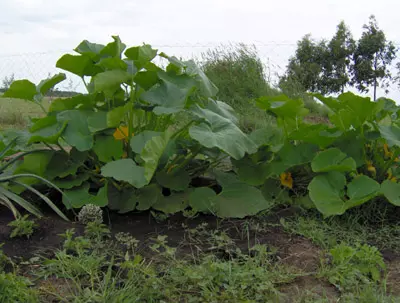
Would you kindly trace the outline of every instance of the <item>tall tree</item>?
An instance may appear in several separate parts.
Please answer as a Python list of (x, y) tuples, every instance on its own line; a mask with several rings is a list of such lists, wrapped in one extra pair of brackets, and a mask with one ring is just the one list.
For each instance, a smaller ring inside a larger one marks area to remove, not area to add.
[(338, 24), (336, 33), (328, 43), (323, 62), (323, 73), (320, 86), (320, 91), (327, 93), (335, 93), (344, 92), (344, 88), (350, 83), (350, 76), (349, 76), (352, 66), (352, 59), (355, 49), (355, 42), (350, 31), (343, 20)]
[(393, 42), (387, 40), (383, 31), (378, 26), (375, 16), (371, 15), (369, 19), (369, 23), (363, 26), (364, 30), (361, 37), (358, 41), (353, 57), (352, 76), (352, 82), (360, 92), (368, 92), (371, 85), (373, 86), (373, 90), (374, 100), (376, 100), (376, 92), (378, 85), (386, 89), (391, 82), (392, 78), (389, 68), (391, 63), (396, 57), (396, 49)]
[(320, 81), (322, 70), (322, 62), (325, 57), (326, 49), (326, 42), (324, 41), (316, 42), (311, 39), (311, 35), (308, 34), (298, 41), (295, 55), (289, 59), (289, 62), (285, 76), (282, 77), (280, 81), (280, 86), (284, 86), (287, 82), (295, 83), (302, 87), (306, 91), (317, 92), (320, 88)]

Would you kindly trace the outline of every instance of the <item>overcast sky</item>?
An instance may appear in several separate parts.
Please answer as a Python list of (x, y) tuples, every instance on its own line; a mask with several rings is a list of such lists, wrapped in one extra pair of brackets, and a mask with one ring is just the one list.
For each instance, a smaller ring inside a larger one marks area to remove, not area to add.
[[(27, 57), (16, 55), (38, 52), (54, 53), (73, 49), (81, 40), (86, 39), (93, 42), (104, 43), (110, 41), (110, 35), (119, 35), (126, 44), (132, 45), (144, 42), (160, 46), (175, 45), (175, 48), (166, 48), (169, 54), (187, 54), (197, 52), (189, 45), (215, 45), (228, 42), (241, 42), (262, 45), (259, 50), (264, 59), (269, 58), (273, 64), (283, 69), (295, 48), (294, 44), (306, 34), (311, 33), (316, 39), (329, 38), (333, 35), (337, 24), (343, 20), (349, 25), (356, 39), (360, 36), (363, 24), (367, 22), (369, 15), (374, 14), (388, 39), (400, 44), (400, 21), (399, 16), (400, 2), (393, 0), (308, 0), (298, 1), (280, 0), (276, 1), (260, 0), (207, 0), (197, 1), (169, 0), (165, 1), (147, 0), (143, 1), (101, 0), (0, 0), (0, 78), (9, 69), (19, 67)], [(32, 76), (42, 63), (33, 62), (33, 67), (25, 66), (19, 69), (29, 69)], [(53, 58), (49, 53), (48, 58), (41, 56), (40, 61), (47, 61)], [(13, 60), (13, 63), (5, 63), (5, 60)], [(179, 45), (187, 45), (181, 49)]]

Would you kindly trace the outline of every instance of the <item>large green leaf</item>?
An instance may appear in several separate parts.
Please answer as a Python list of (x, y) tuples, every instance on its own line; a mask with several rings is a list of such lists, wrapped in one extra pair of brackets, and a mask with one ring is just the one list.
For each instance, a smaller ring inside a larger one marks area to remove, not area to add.
[(347, 209), (360, 205), (370, 200), (380, 194), (380, 185), (374, 180), (365, 175), (361, 175), (353, 179), (347, 186), (347, 195), (349, 199), (345, 204)]
[(63, 202), (66, 207), (70, 208), (71, 205), (74, 208), (79, 208), (89, 203), (93, 196), (89, 193), (89, 187), (90, 187), (89, 183), (85, 183), (79, 187), (74, 187), (76, 188), (64, 190)]
[(87, 119), (88, 115), (85, 111), (75, 110), (69, 110), (61, 112), (57, 115), (57, 120), (62, 123), (66, 122), (68, 123), (64, 131), (63, 136), (66, 142), (80, 151), (85, 151), (91, 149), (93, 145), (93, 136), (90, 131), (88, 127)]
[(237, 127), (232, 121), (217, 114), (208, 109), (202, 109), (197, 105), (191, 108), (192, 113), (201, 118), (205, 119), (208, 123), (202, 123), (198, 125), (191, 126), (189, 130), (190, 136), (204, 146), (208, 148), (218, 148), (225, 152), (235, 159), (241, 159), (246, 153), (251, 154), (257, 151), (257, 145)]
[(400, 147), (400, 127), (396, 125), (393, 124), (388, 126), (384, 125), (379, 125), (379, 130), (381, 134), (382, 137), (385, 138), (389, 147), (395, 146)]
[(157, 202), (151, 207), (154, 209), (162, 212), (166, 214), (173, 214), (184, 210), (188, 205), (189, 198), (188, 193), (189, 192), (181, 192), (177, 193), (175, 192), (168, 196), (161, 196), (161, 198), (157, 200)]
[(139, 210), (147, 210), (151, 208), (154, 205), (161, 199), (162, 199), (162, 195), (160, 186), (156, 184), (149, 184), (138, 191), (137, 197), (138, 203), (136, 208)]
[(64, 178), (58, 178), (54, 180), (52, 180), (52, 183), (61, 189), (71, 189), (75, 187), (79, 187), (85, 182), (89, 179), (90, 175), (88, 174), (82, 173), (84, 174), (80, 174), (71, 176)]
[(70, 72), (81, 77), (88, 76), (92, 76), (101, 71), (100, 67), (96, 67), (88, 56), (77, 55), (65, 54), (56, 62), (56, 67)]
[(301, 117), (307, 115), (309, 111), (305, 108), (302, 100), (298, 99), (294, 100), (284, 95), (278, 96), (267, 96), (269, 97), (264, 96), (257, 99), (257, 106), (267, 111), (272, 113), (277, 116), (283, 118), (292, 118)]
[(347, 155), (337, 148), (331, 148), (324, 151), (318, 153), (314, 158), (311, 163), (312, 170), (315, 172), (322, 172), (337, 171), (342, 172), (355, 171), (356, 167), (356, 162), (351, 157), (347, 157)]
[(122, 52), (125, 50), (126, 46), (120, 39), (119, 36), (112, 36), (112, 37), (114, 41), (107, 44), (104, 48), (100, 50), (100, 54), (103, 56), (120, 57), (121, 57)]
[(345, 177), (341, 172), (333, 171), (328, 173), (314, 177), (308, 187), (310, 197), (319, 211), (326, 216), (337, 215), (341, 215), (348, 209), (362, 204), (366, 202), (380, 194), (380, 185), (374, 180), (364, 175), (354, 178), (347, 186), (347, 196), (349, 199), (345, 200), (345, 189), (346, 181)]
[(157, 172), (155, 176), (158, 183), (162, 186), (169, 189), (177, 191), (183, 191), (187, 189), (191, 180), (189, 173), (183, 169), (178, 169), (180, 170), (172, 170), (171, 172), (167, 172), (163, 171)]
[(400, 206), (400, 184), (387, 180), (386, 180), (382, 183), (381, 188), (381, 190), (383, 194), (389, 202), (396, 206)]
[(115, 179), (115, 180), (127, 182), (137, 188), (140, 188), (144, 186), (148, 183), (145, 177), (145, 168), (136, 165), (132, 159), (122, 159), (114, 161), (108, 163), (101, 168), (101, 172), (104, 177), (111, 177)]
[(104, 45), (100, 44), (92, 43), (87, 40), (83, 40), (74, 50), (78, 53), (90, 57), (92, 60), (97, 61), (98, 58), (100, 58), (100, 53), (101, 51), (104, 47)]
[(117, 57), (108, 57), (100, 60), (96, 65), (101, 67), (105, 70), (113, 70), (115, 69), (127, 71), (127, 67), (128, 67), (127, 63), (121, 59)]
[(141, 94), (140, 98), (145, 101), (151, 104), (156, 106), (153, 110), (154, 113), (158, 115), (165, 114), (169, 114), (176, 113), (184, 109), (189, 91), (189, 89), (181, 88), (175, 84), (168, 82), (164, 81), (160, 84), (155, 86), (145, 93)]
[(196, 188), (190, 193), (189, 198), (189, 204), (195, 211), (205, 213), (211, 213), (211, 214), (215, 212), (215, 208), (214, 201), (216, 194), (213, 190), (207, 187), (199, 187), (201, 188)]
[(60, 137), (67, 126), (67, 122), (61, 122), (57, 121), (57, 116), (48, 116), (38, 120), (34, 123), (30, 129), (31, 136), (28, 142), (31, 143), (40, 143), (57, 144)]
[(224, 102), (209, 99), (209, 103), (208, 101), (206, 108), (219, 115), (230, 120), (231, 121), (238, 126), (239, 120), (235, 111), (233, 108)]
[(344, 195), (344, 187), (346, 183), (346, 179), (343, 174), (335, 171), (320, 175), (313, 178), (313, 179), (308, 186), (309, 194), (311, 199), (319, 211), (326, 216), (336, 215), (340, 215), (344, 213), (347, 209), (345, 203), (342, 198)]
[(198, 188), (190, 193), (189, 202), (190, 206), (197, 211), (211, 213), (223, 218), (242, 218), (248, 216), (254, 215), (263, 210), (267, 209), (271, 206), (271, 202), (266, 200), (260, 190), (256, 188), (243, 183), (238, 180), (237, 177), (231, 174), (217, 172), (216, 175), (218, 183), (222, 186), (222, 191), (217, 196), (212, 190), (203, 188)]
[(273, 152), (277, 152), (283, 147), (284, 143), (284, 136), (283, 131), (281, 128), (275, 127), (268, 127), (264, 128), (259, 128), (255, 130), (250, 134), (250, 138), (251, 138), (258, 148), (262, 146), (269, 146), (271, 151)]
[(107, 113), (107, 126), (111, 128), (115, 128), (120, 126), (121, 122), (125, 120), (125, 116), (129, 110), (130, 106), (131, 108), (131, 103), (128, 103), (123, 106), (116, 107)]
[(50, 78), (43, 80), (38, 84), (37, 89), (42, 95), (45, 95), (49, 90), (53, 88), (58, 84), (66, 79), (66, 75), (63, 73), (59, 73)]
[(266, 162), (254, 163), (249, 157), (244, 157), (243, 159), (231, 161), (237, 169), (237, 173), (241, 181), (249, 185), (258, 186), (263, 184), (268, 175), (268, 171), (267, 169), (268, 163)]
[(126, 213), (135, 210), (137, 204), (138, 198), (136, 193), (136, 189), (131, 187), (122, 189), (123, 190), (117, 190), (114, 186), (109, 185), (107, 194), (108, 198), (108, 207), (113, 210), (118, 210), (119, 213)]
[(74, 96), (70, 98), (62, 98), (56, 99), (52, 101), (49, 107), (49, 112), (58, 112), (66, 110), (70, 110), (78, 108), (82, 110), (83, 109), (91, 109), (94, 107), (95, 103), (94, 99), (89, 95), (77, 94), (79, 95)]
[(195, 79), (198, 83), (200, 90), (201, 93), (206, 97), (212, 97), (216, 96), (218, 92), (218, 88), (211, 82), (209, 78), (205, 75), (204, 71), (200, 68), (198, 66), (193, 60), (191, 60), (183, 62), (186, 66), (185, 70), (187, 74)]
[(158, 73), (155, 71), (149, 71), (145, 70), (147, 71), (141, 71), (136, 74), (134, 78), (135, 83), (136, 83), (141, 87), (146, 90), (148, 90), (152, 87), (159, 82), (159, 80)]
[(331, 128), (326, 125), (322, 124), (317, 124), (313, 125), (307, 124), (302, 124), (300, 128), (290, 133), (290, 139), (298, 140), (309, 143), (315, 144), (323, 148), (324, 148), (330, 145), (338, 138), (343, 134), (336, 128)]
[(147, 181), (147, 183), (150, 182), (158, 166), (160, 160), (167, 148), (170, 139), (172, 134), (166, 130), (162, 135), (154, 137), (147, 141), (141, 153), (141, 157), (145, 163), (144, 165), (145, 173), (145, 178)]
[(162, 135), (162, 133), (160, 132), (146, 130), (144, 131), (139, 133), (132, 137), (130, 141), (130, 146), (133, 152), (140, 154), (148, 141), (154, 137), (156, 137)]
[(144, 67), (147, 63), (151, 61), (156, 57), (157, 53), (157, 49), (152, 49), (151, 45), (145, 44), (144, 45), (135, 47), (128, 48), (125, 52), (125, 56), (130, 59), (133, 60), (137, 68), (140, 69)]
[(107, 119), (108, 117), (108, 112), (102, 111), (96, 111), (98, 112), (94, 112), (88, 113), (88, 116), (87, 121), (89, 130), (93, 133), (101, 131), (106, 129), (109, 128)]
[(37, 93), (36, 87), (33, 83), (28, 80), (17, 80), (12, 83), (11, 84), (9, 88), (3, 95), (3, 97), (12, 98), (22, 99), (30, 101), (34, 101), (34, 98)]
[(128, 82), (131, 77), (127, 72), (122, 70), (117, 69), (115, 70), (111, 70), (100, 73), (94, 76), (93, 80), (95, 93), (96, 92), (111, 90), (114, 91), (121, 86), (122, 83)]
[(68, 154), (62, 151), (59, 151), (54, 154), (46, 170), (46, 178), (53, 179), (57, 177), (64, 178), (70, 175), (74, 176), (87, 158), (87, 153), (83, 152), (78, 152), (75, 148)]
[(106, 163), (115, 160), (120, 159), (122, 156), (124, 151), (123, 148), (123, 142), (120, 140), (115, 140), (113, 136), (106, 136), (100, 135), (95, 137), (95, 141), (94, 143), (93, 150), (96, 154), (99, 160)]

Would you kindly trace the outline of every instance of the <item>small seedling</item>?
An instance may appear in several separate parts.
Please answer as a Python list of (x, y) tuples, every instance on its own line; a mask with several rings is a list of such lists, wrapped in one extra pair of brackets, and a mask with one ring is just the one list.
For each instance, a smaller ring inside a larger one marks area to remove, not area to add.
[(26, 236), (28, 238), (32, 235), (35, 227), (37, 226), (33, 220), (29, 220), (29, 215), (24, 215), (23, 217), (19, 217), (17, 218), (13, 221), (7, 225), (13, 228), (11, 234), (10, 233), (10, 238)]

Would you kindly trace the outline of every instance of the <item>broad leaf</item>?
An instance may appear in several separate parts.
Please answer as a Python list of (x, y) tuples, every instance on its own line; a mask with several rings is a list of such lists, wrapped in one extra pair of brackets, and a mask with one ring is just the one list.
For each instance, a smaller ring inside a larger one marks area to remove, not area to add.
[(114, 91), (118, 89), (121, 85), (122, 84), (129, 81), (131, 77), (126, 71), (115, 69), (117, 70), (111, 70), (100, 73), (94, 76), (93, 80), (95, 93), (96, 92), (105, 91), (109, 90)]
[(315, 144), (323, 148), (324, 148), (330, 145), (338, 138), (343, 134), (336, 128), (331, 128), (326, 125), (321, 124), (311, 125), (307, 124), (303, 124), (300, 128), (290, 133), (290, 139), (298, 140), (309, 143)]
[(100, 53), (102, 56), (121, 57), (122, 52), (125, 50), (126, 46), (124, 43), (122, 43), (119, 37), (120, 36), (112, 36), (112, 37), (114, 41), (109, 43), (102, 49), (101, 49)]
[(395, 146), (400, 147), (400, 127), (396, 125), (393, 124), (389, 126), (381, 125), (379, 125), (379, 130), (381, 134), (382, 137), (385, 138), (389, 147)]
[(81, 77), (88, 76), (92, 76), (101, 71), (100, 67), (95, 67), (90, 57), (79, 55), (64, 54), (56, 63), (56, 67), (70, 72)]
[(80, 174), (72, 176), (65, 178), (59, 178), (52, 181), (53, 185), (54, 184), (61, 189), (71, 189), (75, 187), (79, 187), (85, 182), (89, 179), (90, 176), (91, 175), (83, 173), (85, 174)]
[(156, 184), (149, 184), (139, 190), (137, 196), (138, 204), (136, 208), (139, 210), (147, 210), (154, 206), (162, 197), (161, 188)]
[(60, 137), (64, 131), (67, 125), (67, 122), (59, 122), (55, 116), (48, 116), (38, 120), (34, 123), (30, 129), (31, 136), (28, 142), (31, 143), (40, 143), (57, 144)]
[(281, 96), (261, 97), (257, 99), (257, 106), (266, 111), (272, 113), (276, 116), (283, 118), (291, 118), (302, 117), (308, 114), (309, 111), (305, 108), (302, 100), (298, 99), (291, 99), (284, 95), (279, 95)]
[(66, 110), (70, 110), (79, 108), (80, 109), (91, 109), (94, 107), (95, 103), (92, 97), (89, 95), (77, 94), (79, 95), (74, 96), (70, 98), (62, 98), (56, 99), (52, 101), (49, 108), (49, 112), (58, 112)]
[(156, 137), (152, 137), (145, 145), (144, 149), (142, 150), (141, 157), (144, 160), (145, 178), (147, 181), (147, 183), (150, 182), (158, 166), (161, 157), (162, 157), (168, 146), (169, 141), (171, 137), (171, 133), (167, 131), (161, 135)]
[(134, 61), (134, 62), (138, 69), (139, 69), (143, 68), (146, 64), (154, 59), (157, 54), (157, 49), (152, 49), (151, 45), (145, 44), (142, 46), (133, 47), (126, 49), (125, 54), (126, 57)]
[(2, 97), (7, 98), (14, 98), (26, 100), (30, 101), (34, 101), (34, 98), (37, 93), (36, 86), (31, 82), (27, 80), (17, 80), (12, 83), (11, 84), (8, 90), (4, 93)]
[(189, 91), (188, 89), (183, 89), (172, 83), (167, 82), (163, 81), (162, 83), (154, 87), (140, 96), (141, 99), (151, 104), (157, 106), (152, 110), (156, 115), (176, 113), (184, 109)]
[(204, 119), (209, 123), (203, 123), (190, 127), (189, 132), (190, 136), (204, 146), (208, 148), (213, 148), (217, 147), (228, 154), (233, 158), (238, 160), (243, 157), (245, 153), (252, 154), (257, 150), (256, 144), (247, 136), (231, 121), (207, 109), (203, 109), (196, 105), (196, 106), (191, 109), (194, 114), (199, 117)]
[(157, 173), (156, 174), (155, 176), (158, 183), (162, 186), (169, 189), (177, 191), (182, 191), (186, 190), (189, 186), (191, 179), (188, 172), (182, 169), (178, 170), (173, 170), (170, 172), (161, 171)]
[(85, 151), (91, 149), (93, 145), (93, 136), (90, 131), (88, 127), (87, 120), (87, 115), (84, 111), (76, 110), (70, 110), (61, 112), (57, 116), (57, 120), (62, 123), (66, 122), (68, 123), (64, 131), (63, 136), (66, 142), (80, 151)]
[(66, 79), (66, 75), (63, 73), (59, 73), (48, 79), (43, 80), (38, 84), (37, 89), (42, 95), (45, 95), (49, 90), (53, 88), (58, 84)]
[(68, 190), (64, 190), (63, 202), (66, 207), (70, 208), (71, 205), (74, 208), (80, 208), (85, 205), (89, 203), (93, 196), (89, 193), (89, 187), (90, 187), (89, 183), (85, 183), (79, 187), (76, 187), (72, 189)]
[(337, 171), (341, 172), (356, 171), (356, 164), (354, 160), (346, 155), (345, 153), (341, 152), (341, 150), (337, 148), (331, 148), (324, 151), (318, 153), (314, 158), (311, 163), (312, 170), (315, 172), (322, 172)]
[(380, 194), (380, 185), (374, 180), (364, 175), (361, 175), (352, 180), (347, 186), (347, 195), (350, 199), (345, 204), (347, 209), (360, 205), (370, 200)]
[(148, 141), (154, 137), (156, 137), (162, 135), (162, 133), (160, 132), (146, 130), (144, 131), (139, 133), (132, 137), (130, 141), (130, 146), (133, 152), (140, 154)]
[(108, 199), (108, 207), (113, 210), (118, 210), (119, 213), (126, 213), (135, 210), (137, 203), (138, 198), (136, 194), (136, 189), (131, 187), (122, 189), (123, 190), (117, 190), (114, 186), (108, 185), (108, 191), (107, 195)]
[(218, 89), (210, 80), (205, 74), (203, 70), (197, 66), (195, 62), (193, 60), (189, 60), (189, 61), (182, 62), (185, 64), (186, 68), (186, 73), (197, 81), (200, 89), (200, 92), (206, 97), (214, 97), (218, 94)]
[(161, 196), (157, 201), (152, 207), (154, 209), (162, 212), (166, 214), (174, 214), (178, 212), (183, 211), (188, 205), (189, 198), (187, 192), (180, 192), (178, 193), (173, 193), (169, 196)]
[(317, 208), (324, 216), (339, 215), (343, 214), (347, 210), (345, 203), (342, 198), (344, 194), (344, 187), (346, 183), (346, 179), (343, 174), (335, 171), (320, 175), (313, 178), (313, 179), (308, 186), (309, 194), (311, 199)]
[(98, 135), (100, 136), (96, 136), (93, 148), (93, 150), (96, 154), (98, 158), (101, 162), (105, 162), (105, 163), (113, 161), (121, 158), (124, 152), (123, 147), (123, 142), (120, 140), (115, 140), (113, 136), (106, 136)]
[(110, 162), (101, 168), (101, 172), (104, 177), (111, 177), (115, 179), (115, 180), (127, 182), (137, 188), (140, 188), (144, 186), (148, 183), (145, 177), (145, 168), (136, 165), (132, 159), (121, 159), (114, 161)]
[(104, 47), (104, 45), (100, 44), (92, 43), (87, 40), (83, 40), (74, 50), (78, 53), (90, 57), (92, 60), (97, 61), (98, 58), (100, 58), (100, 53), (101, 51)]
[(400, 184), (398, 183), (387, 180), (386, 180), (382, 183), (381, 188), (381, 190), (383, 194), (389, 202), (396, 206), (400, 206)]
[(215, 212), (215, 207), (214, 202), (213, 202), (216, 196), (216, 193), (211, 189), (207, 187), (199, 187), (201, 188), (196, 188), (190, 193), (189, 198), (189, 204), (195, 211), (205, 213), (211, 213), (211, 214)]

